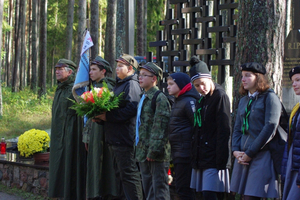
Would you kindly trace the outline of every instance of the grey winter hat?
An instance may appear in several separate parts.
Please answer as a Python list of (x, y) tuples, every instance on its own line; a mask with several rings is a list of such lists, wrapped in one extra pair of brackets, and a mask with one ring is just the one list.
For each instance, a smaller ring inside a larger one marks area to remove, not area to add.
[(210, 71), (209, 71), (206, 63), (200, 60), (199, 59), (198, 57), (194, 55), (194, 56), (191, 57), (190, 63), (191, 67), (189, 71), (190, 77), (192, 82), (195, 80), (199, 78), (211, 78), (211, 76)]

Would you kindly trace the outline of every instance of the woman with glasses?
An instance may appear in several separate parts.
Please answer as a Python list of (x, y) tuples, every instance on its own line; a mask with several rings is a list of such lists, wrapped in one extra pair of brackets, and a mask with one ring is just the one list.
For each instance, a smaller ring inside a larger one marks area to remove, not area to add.
[(266, 75), (266, 69), (259, 63), (252, 62), (241, 65), (242, 77), (242, 81), (239, 92), (243, 95), (245, 95), (240, 101), (236, 115), (236, 119), (234, 127), (234, 131), (232, 137), (232, 151), (235, 158), (231, 181), (231, 191), (234, 193), (238, 193), (244, 195), (244, 200), (258, 200), (261, 198), (278, 198), (278, 189), (277, 174), (274, 167), (274, 163), (271, 156), (271, 152), (268, 147), (268, 140), (275, 134), (281, 113), (281, 104), (278, 97), (276, 95), (270, 88)]

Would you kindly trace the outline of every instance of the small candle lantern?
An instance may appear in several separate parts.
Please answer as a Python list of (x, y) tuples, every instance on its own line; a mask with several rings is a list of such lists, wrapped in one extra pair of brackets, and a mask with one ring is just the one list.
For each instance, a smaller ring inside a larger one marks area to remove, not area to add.
[(0, 154), (6, 154), (6, 144), (4, 136), (2, 139), (1, 137), (0, 150)]

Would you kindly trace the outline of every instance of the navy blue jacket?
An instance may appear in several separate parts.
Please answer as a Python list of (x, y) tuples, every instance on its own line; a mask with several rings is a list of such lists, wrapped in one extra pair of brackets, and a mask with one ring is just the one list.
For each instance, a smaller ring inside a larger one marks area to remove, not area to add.
[[(283, 157), (281, 172), (281, 176), (283, 183), (286, 177), (287, 163), (288, 159), (289, 151), (292, 151), (292, 171), (298, 171), (298, 173), (300, 169), (300, 121), (298, 120), (296, 124), (296, 129), (292, 131), (291, 137), (288, 138), (288, 141), (285, 147), (285, 149)], [(296, 184), (299, 185), (300, 185), (300, 173), (299, 173), (298, 174)], [(293, 146), (293, 147), (289, 149), (288, 150), (288, 146), (289, 142), (291, 144), (292, 142)], [(291, 127), (290, 124), (289, 127)]]
[(138, 82), (137, 76), (136, 74), (127, 77), (121, 80), (122, 79), (117, 78), (115, 87), (113, 89), (114, 94), (118, 96), (118, 95), (122, 93), (122, 99), (119, 104), (119, 108), (110, 111), (106, 113), (106, 118), (107, 120), (104, 125), (105, 129), (105, 136), (107, 144), (122, 146), (128, 146), (133, 147), (135, 139), (135, 128), (137, 108), (138, 103), (140, 99), (140, 93), (142, 92)]
[(191, 90), (183, 94), (176, 98), (174, 103), (172, 107), (171, 115), (169, 123), (169, 141), (171, 145), (171, 155), (174, 163), (175, 159), (185, 158), (186, 161), (190, 161), (192, 154), (192, 132), (194, 120), (194, 115), (196, 102), (200, 97), (197, 91), (193, 86)]

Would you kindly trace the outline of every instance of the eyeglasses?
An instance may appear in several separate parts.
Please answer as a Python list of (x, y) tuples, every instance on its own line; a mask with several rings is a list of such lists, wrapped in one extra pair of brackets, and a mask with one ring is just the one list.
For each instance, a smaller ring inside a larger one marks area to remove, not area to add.
[(140, 74), (139, 73), (138, 78), (150, 77), (154, 77), (154, 75), (148, 75)]

